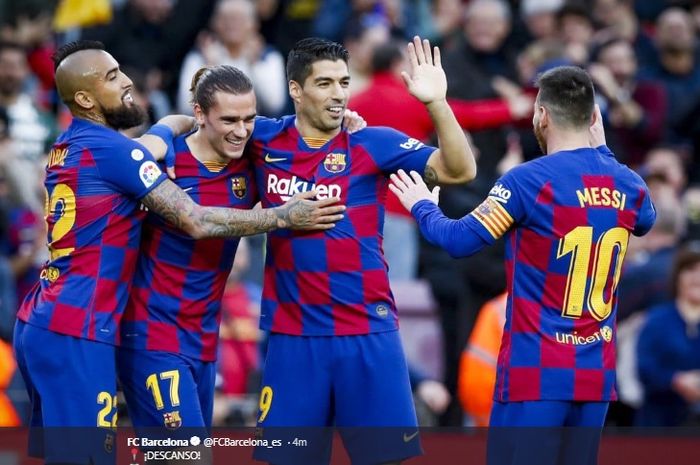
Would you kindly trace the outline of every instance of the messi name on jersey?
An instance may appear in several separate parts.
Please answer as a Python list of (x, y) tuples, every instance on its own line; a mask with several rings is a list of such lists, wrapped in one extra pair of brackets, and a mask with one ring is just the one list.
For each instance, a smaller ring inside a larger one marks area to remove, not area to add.
[(616, 189), (612, 189), (605, 187), (587, 187), (581, 190), (576, 190), (576, 194), (581, 208), (584, 208), (588, 206), (603, 207), (610, 207), (621, 210), (624, 210), (627, 196)]

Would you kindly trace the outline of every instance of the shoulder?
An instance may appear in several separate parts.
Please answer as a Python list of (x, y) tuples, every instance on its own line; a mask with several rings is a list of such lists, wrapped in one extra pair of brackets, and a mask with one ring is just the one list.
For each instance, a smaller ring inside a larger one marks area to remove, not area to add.
[(121, 153), (135, 149), (146, 150), (141, 144), (110, 128), (98, 125), (81, 125), (66, 133), (62, 141), (78, 148), (86, 149), (94, 154), (106, 152), (110, 154), (117, 152)]
[(289, 115), (277, 119), (260, 116), (256, 117), (255, 122), (255, 126), (251, 138), (257, 140), (268, 141), (270, 140), (294, 124), (295, 116)]
[(373, 144), (379, 142), (384, 142), (399, 141), (402, 143), (415, 140), (414, 145), (421, 144), (419, 140), (412, 138), (406, 134), (393, 128), (384, 126), (370, 126), (349, 135), (351, 144)]
[(507, 171), (502, 178), (520, 179), (532, 177), (540, 178), (550, 171), (549, 167), (553, 161), (546, 159), (551, 156), (541, 156), (535, 159), (530, 160), (514, 167)]
[(649, 309), (647, 316), (647, 320), (648, 324), (652, 324), (655, 326), (669, 320), (669, 318), (675, 316), (677, 312), (676, 306), (674, 302), (668, 302), (659, 304)]
[(382, 126), (371, 126), (349, 135), (349, 139), (351, 146), (360, 146), (368, 152), (374, 154), (391, 154), (395, 153), (418, 150), (424, 148), (425, 144), (419, 140), (393, 128)]

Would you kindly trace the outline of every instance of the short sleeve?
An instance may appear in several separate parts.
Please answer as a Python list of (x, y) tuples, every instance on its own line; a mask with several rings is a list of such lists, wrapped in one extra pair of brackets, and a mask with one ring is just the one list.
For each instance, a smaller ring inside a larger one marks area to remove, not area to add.
[(149, 151), (142, 145), (126, 137), (124, 141), (115, 141), (111, 144), (92, 149), (94, 159), (101, 177), (116, 188), (115, 189), (129, 196), (140, 199), (146, 195), (167, 178)]
[(423, 175), (428, 160), (432, 153), (437, 149), (394, 129), (385, 127), (370, 127), (351, 135), (359, 139), (359, 144), (367, 151), (381, 171), (388, 175), (400, 169), (407, 171), (415, 171)]
[(644, 197), (642, 202), (633, 234), (637, 236), (644, 236), (651, 228), (654, 225), (656, 217), (656, 212), (652, 202), (650, 194), (648, 190), (644, 188), (643, 195)]
[(469, 223), (476, 232), (484, 239), (490, 243), (501, 237), (515, 224), (522, 221), (526, 217), (527, 211), (524, 205), (529, 205), (529, 201), (524, 197), (528, 196), (522, 186), (526, 185), (523, 181), (526, 171), (516, 168), (503, 175), (493, 186), (486, 199), (469, 214), (470, 219)]

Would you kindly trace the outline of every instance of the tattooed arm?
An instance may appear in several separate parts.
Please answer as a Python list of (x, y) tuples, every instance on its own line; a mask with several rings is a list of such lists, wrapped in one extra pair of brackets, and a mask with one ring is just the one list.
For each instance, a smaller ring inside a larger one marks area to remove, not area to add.
[(434, 151), (428, 160), (424, 173), (424, 181), (431, 187), (438, 184), (453, 184), (469, 182), (476, 177), (476, 164), (472, 149), (463, 131), (446, 101), (444, 100), (439, 102), (432, 102), (426, 106), (434, 123), (438, 139), (438, 150)]
[(334, 227), (334, 223), (342, 219), (344, 206), (334, 205), (340, 200), (336, 198), (316, 201), (310, 200), (317, 194), (313, 191), (297, 194), (284, 204), (278, 207), (266, 209), (243, 210), (230, 208), (210, 207), (203, 207), (194, 202), (189, 196), (170, 180), (165, 180), (142, 199), (142, 203), (149, 209), (162, 217), (174, 226), (184, 231), (196, 239), (208, 237), (234, 237), (258, 234), (281, 228), (312, 230), (324, 230)]

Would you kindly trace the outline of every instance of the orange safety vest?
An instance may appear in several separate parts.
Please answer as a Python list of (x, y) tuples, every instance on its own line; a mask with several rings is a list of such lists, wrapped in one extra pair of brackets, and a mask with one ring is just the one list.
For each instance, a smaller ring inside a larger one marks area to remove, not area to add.
[(461, 355), (458, 377), (458, 396), (463, 409), (474, 421), (475, 426), (488, 426), (495, 384), (497, 360), (503, 333), (507, 297), (507, 293), (503, 293), (484, 304), (480, 310), (474, 327), (468, 341), (467, 345)]
[(17, 413), (12, 403), (5, 393), (16, 370), (16, 364), (11, 346), (0, 339), (0, 427), (6, 427), (19, 426), (21, 423)]

